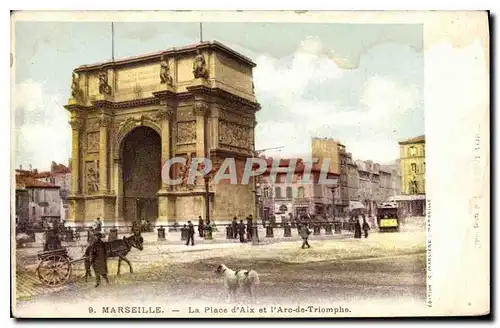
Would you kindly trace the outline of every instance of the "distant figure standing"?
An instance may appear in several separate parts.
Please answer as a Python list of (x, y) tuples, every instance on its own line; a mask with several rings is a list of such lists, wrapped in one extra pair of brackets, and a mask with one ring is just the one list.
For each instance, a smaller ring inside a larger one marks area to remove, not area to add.
[(204, 222), (201, 216), (199, 216), (198, 229), (199, 237), (202, 238), (203, 238), (204, 234)]
[(308, 227), (306, 223), (303, 223), (300, 228), (300, 233), (299, 233), (303, 241), (301, 248), (304, 249), (307, 245), (307, 249), (311, 247), (308, 242), (309, 234), (310, 236), (311, 232), (308, 228)]
[(190, 240), (191, 241), (191, 245), (194, 246), (194, 235), (195, 233), (194, 226), (191, 221), (188, 221), (188, 229), (186, 245), (189, 245)]
[(253, 218), (251, 214), (247, 217), (247, 226), (246, 230), (247, 236), (247, 240), (251, 240), (252, 238), (252, 234)]
[(102, 223), (100, 218), (98, 217), (94, 223), (94, 232), (97, 233), (101, 233), (102, 231)]
[(361, 225), (359, 221), (359, 218), (356, 217), (354, 227), (354, 238), (361, 238), (361, 233), (362, 235), (361, 229)]
[(237, 217), (234, 217), (231, 224), (232, 228), (232, 235), (233, 239), (236, 239), (237, 237), (238, 232), (238, 228)]
[(96, 278), (96, 283), (95, 287), (98, 287), (100, 284), (100, 277), (103, 277), (108, 284), (109, 282), (107, 275), (107, 256), (105, 244), (102, 240), (102, 235), (100, 232), (96, 232), (95, 235), (96, 241), (92, 244), (91, 255), (91, 264), (94, 270)]
[(240, 223), (238, 227), (239, 238), (241, 243), (244, 243), (245, 241), (245, 223), (244, 225), (243, 220), (240, 220)]
[(363, 221), (362, 230), (363, 228), (365, 238), (369, 237), (368, 236), (368, 230), (370, 230), (370, 227), (368, 223), (367, 222), (365, 217), (363, 217)]

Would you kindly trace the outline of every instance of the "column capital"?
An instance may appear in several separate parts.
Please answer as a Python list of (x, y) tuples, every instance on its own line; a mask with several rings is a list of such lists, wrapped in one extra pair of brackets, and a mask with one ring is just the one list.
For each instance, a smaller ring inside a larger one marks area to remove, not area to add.
[(99, 126), (102, 127), (107, 127), (109, 126), (111, 122), (111, 118), (107, 115), (105, 114), (101, 114), (99, 118)]
[(84, 123), (83, 119), (77, 118), (73, 118), (69, 121), (69, 125), (70, 124), (72, 129), (76, 131), (80, 131), (83, 130), (84, 124)]
[(161, 120), (165, 119), (167, 120), (171, 119), (175, 112), (175, 111), (172, 107), (166, 106), (159, 108), (155, 114), (156, 118)]
[(206, 102), (198, 101), (193, 104), (193, 110), (196, 116), (208, 116), (210, 112), (210, 109), (207, 103)]

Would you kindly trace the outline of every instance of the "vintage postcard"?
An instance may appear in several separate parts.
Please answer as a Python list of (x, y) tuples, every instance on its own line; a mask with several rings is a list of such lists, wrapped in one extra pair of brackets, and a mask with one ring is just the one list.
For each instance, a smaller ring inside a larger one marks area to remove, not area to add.
[(17, 318), (196, 318), (385, 317), (486, 315), (490, 313), (489, 210), (489, 21), (488, 12), (320, 12), (298, 11), (266, 12), (19, 12), (11, 14), (12, 137), (11, 159), (12, 315)]

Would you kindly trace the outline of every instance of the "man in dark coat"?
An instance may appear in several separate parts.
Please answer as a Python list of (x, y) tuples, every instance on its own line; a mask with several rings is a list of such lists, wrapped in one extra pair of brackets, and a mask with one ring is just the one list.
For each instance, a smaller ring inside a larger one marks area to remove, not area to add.
[(356, 217), (354, 227), (354, 238), (358, 238), (357, 239), (361, 238), (361, 233), (362, 235), (361, 229), (361, 225), (359, 221), (359, 218)]
[(364, 235), (366, 239), (368, 236), (368, 230), (370, 230), (370, 227), (368, 223), (367, 222), (365, 217), (363, 217), (363, 221), (362, 230), (364, 231)]
[(195, 232), (193, 223), (190, 221), (188, 221), (188, 234), (187, 238), (186, 245), (189, 245), (190, 240), (191, 241), (191, 245), (194, 246), (194, 236)]
[(240, 242), (243, 243), (245, 242), (245, 225), (243, 221), (244, 220), (240, 220), (240, 224), (238, 226), (238, 230)]
[(308, 239), (311, 233), (311, 232), (308, 228), (307, 224), (306, 223), (302, 223), (300, 227), (300, 231), (299, 233), (303, 241), (301, 248), (304, 249), (305, 247), (309, 248), (311, 247), (308, 242)]
[(234, 217), (231, 224), (232, 228), (232, 233), (233, 239), (236, 239), (237, 238), (238, 230), (238, 226), (237, 219), (238, 218)]
[(201, 216), (199, 216), (198, 229), (199, 237), (202, 238), (204, 237), (204, 222)]
[(100, 277), (103, 277), (108, 284), (109, 282), (107, 275), (107, 254), (105, 244), (102, 240), (102, 235), (100, 232), (96, 232), (94, 236), (95, 236), (96, 240), (92, 245), (91, 253), (90, 254), (91, 259), (90, 259), (92, 267), (93, 267), (96, 278), (96, 283), (95, 287), (98, 287), (100, 284)]
[(247, 217), (247, 225), (246, 229), (247, 235), (247, 240), (251, 240), (252, 239), (253, 223), (253, 218), (251, 214)]

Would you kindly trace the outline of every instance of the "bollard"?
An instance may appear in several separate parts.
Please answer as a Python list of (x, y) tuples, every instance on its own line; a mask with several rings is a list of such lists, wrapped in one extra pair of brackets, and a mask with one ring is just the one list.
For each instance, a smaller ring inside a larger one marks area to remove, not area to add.
[(341, 225), (342, 227), (341, 223), (337, 222), (335, 223), (334, 224), (334, 228), (335, 234), (341, 234)]
[(226, 239), (232, 239), (233, 236), (232, 231), (232, 227), (233, 226), (230, 225), (226, 226)]
[(164, 241), (166, 240), (165, 235), (165, 228), (163, 226), (159, 226), (161, 227), (157, 229), (157, 237), (158, 241)]
[(325, 228), (325, 235), (332, 235), (332, 223), (328, 223), (330, 222), (326, 223)]
[(266, 238), (273, 238), (274, 236), (273, 229), (274, 228), (270, 225), (266, 227)]
[(204, 234), (204, 239), (207, 240), (212, 240), (213, 238), (212, 232), (212, 228), (211, 226), (207, 226), (205, 229)]
[(169, 226), (169, 227), (168, 231), (171, 232), (176, 232), (178, 227), (178, 224), (175, 220), (173, 224), (174, 225)]
[(284, 237), (291, 237), (291, 228), (290, 224), (286, 223), (284, 226)]
[(73, 231), (71, 229), (67, 229), (69, 230), (66, 230), (65, 235), (65, 241), (68, 242), (73, 242), (74, 240), (73, 235)]
[(113, 226), (109, 231), (108, 237), (108, 241), (113, 241), (118, 239), (118, 230), (117, 228)]
[(181, 230), (181, 241), (187, 240), (188, 238), (188, 229), (187, 227), (183, 227), (179, 230)]
[(320, 225), (318, 224), (314, 224), (313, 231), (313, 235), (320, 235)]

